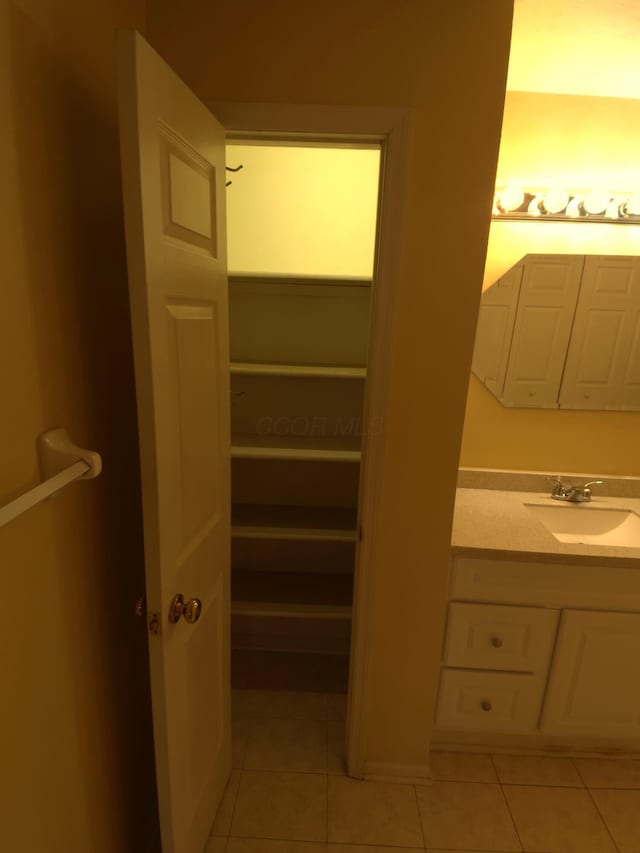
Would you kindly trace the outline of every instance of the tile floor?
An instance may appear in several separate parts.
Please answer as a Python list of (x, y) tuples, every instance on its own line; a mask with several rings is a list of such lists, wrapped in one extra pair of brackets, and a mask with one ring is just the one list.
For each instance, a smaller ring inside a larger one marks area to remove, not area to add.
[(640, 761), (477, 754), (433, 751), (431, 758), (434, 782), (423, 786), (353, 781), (345, 775), (343, 759), (345, 699), (342, 695), (249, 691), (234, 691), (233, 772), (216, 819), (206, 853), (396, 853), (460, 851), (479, 853), (640, 853)]

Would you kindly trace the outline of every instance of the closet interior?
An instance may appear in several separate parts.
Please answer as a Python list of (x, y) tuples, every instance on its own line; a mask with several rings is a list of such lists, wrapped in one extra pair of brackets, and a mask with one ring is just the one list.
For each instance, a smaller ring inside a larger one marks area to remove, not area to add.
[(358, 536), (357, 517), (361, 448), (380, 170), (380, 146), (255, 140), (237, 140), (227, 144), (227, 166), (244, 167), (231, 178), (227, 193), (231, 386), (232, 471), (232, 685), (241, 688), (347, 692), (354, 572)]

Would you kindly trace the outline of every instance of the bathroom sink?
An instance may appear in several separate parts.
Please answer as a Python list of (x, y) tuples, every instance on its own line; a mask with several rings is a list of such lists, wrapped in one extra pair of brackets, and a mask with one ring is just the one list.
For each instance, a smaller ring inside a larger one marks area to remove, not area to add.
[(593, 507), (582, 504), (560, 504), (556, 506), (526, 503), (526, 507), (552, 534), (559, 542), (609, 546), (640, 547), (640, 517), (635, 512), (626, 509)]

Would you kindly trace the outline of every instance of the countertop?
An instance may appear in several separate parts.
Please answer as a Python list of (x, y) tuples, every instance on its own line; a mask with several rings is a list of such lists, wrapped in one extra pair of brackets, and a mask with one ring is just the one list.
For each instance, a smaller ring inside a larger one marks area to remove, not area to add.
[[(558, 502), (553, 500), (546, 494), (538, 492), (471, 488), (457, 488), (452, 534), (452, 548), (455, 555), (460, 555), (532, 561), (541, 559), (561, 563), (627, 566), (640, 569), (640, 548), (597, 545), (570, 544), (559, 542), (526, 507), (526, 503), (558, 506)], [(587, 506), (592, 507), (630, 509), (640, 515), (640, 497), (594, 496)], [(577, 505), (567, 509), (581, 510), (581, 506)]]

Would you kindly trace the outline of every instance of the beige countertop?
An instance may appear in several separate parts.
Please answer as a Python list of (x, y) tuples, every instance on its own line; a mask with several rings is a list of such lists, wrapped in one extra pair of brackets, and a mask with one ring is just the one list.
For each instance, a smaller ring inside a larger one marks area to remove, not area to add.
[[(524, 504), (531, 503), (558, 507), (558, 502), (551, 499), (548, 493), (471, 488), (458, 488), (456, 499), (452, 533), (452, 546), (454, 555), (461, 555), (532, 561), (542, 559), (548, 562), (629, 566), (640, 569), (640, 548), (597, 545), (569, 544), (558, 541)], [(640, 497), (595, 496), (587, 506), (593, 507), (630, 509), (640, 515)], [(581, 511), (581, 505), (572, 505), (568, 510)]]

